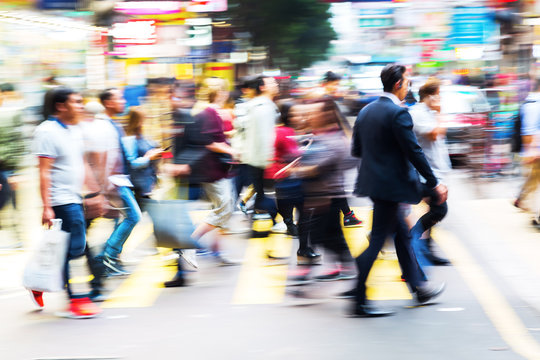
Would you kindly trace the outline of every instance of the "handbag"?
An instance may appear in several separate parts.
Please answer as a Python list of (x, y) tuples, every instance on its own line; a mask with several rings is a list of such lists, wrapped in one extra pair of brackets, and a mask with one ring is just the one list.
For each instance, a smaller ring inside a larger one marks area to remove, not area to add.
[(192, 238), (194, 228), (189, 215), (187, 207), (188, 201), (182, 200), (156, 200), (148, 199), (144, 201), (144, 207), (148, 212), (153, 222), (154, 228), (154, 233), (156, 240), (156, 246), (159, 247), (177, 249), (199, 249), (203, 248), (198, 241)]
[(69, 233), (61, 230), (62, 219), (53, 219), (53, 225), (50, 229), (44, 230), (42, 236), (38, 242), (24, 270), (23, 277), (23, 286), (28, 289), (45, 292), (55, 292), (64, 290), (65, 286), (64, 277), (64, 268), (67, 254), (69, 238)]

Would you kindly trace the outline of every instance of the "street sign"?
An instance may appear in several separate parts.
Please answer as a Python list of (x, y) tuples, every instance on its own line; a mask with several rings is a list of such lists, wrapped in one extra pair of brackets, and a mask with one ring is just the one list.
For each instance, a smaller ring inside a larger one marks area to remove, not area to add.
[(42, 9), (54, 10), (67, 9), (71, 10), (77, 8), (78, 0), (38, 0), (38, 7)]

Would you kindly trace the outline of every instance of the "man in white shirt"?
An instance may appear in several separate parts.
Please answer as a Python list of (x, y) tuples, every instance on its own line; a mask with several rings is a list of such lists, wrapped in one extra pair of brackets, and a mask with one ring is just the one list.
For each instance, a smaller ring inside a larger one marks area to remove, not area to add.
[[(89, 190), (99, 192), (99, 187), (93, 179), (88, 165), (84, 160), (84, 147), (81, 129), (77, 124), (83, 108), (81, 95), (68, 88), (56, 88), (49, 91), (45, 98), (44, 113), (49, 115), (47, 120), (38, 126), (35, 131), (33, 145), (33, 152), (39, 159), (39, 172), (41, 196), (43, 205), (42, 223), (48, 226), (52, 225), (52, 219), (62, 219), (62, 230), (71, 233), (64, 271), (64, 279), (70, 302), (67, 316), (75, 318), (85, 318), (92, 317), (100, 313), (100, 309), (96, 306), (86, 297), (78, 297), (72, 293), (69, 283), (69, 261), (83, 255), (86, 245), (85, 222), (82, 204), (82, 190), (85, 179)], [(43, 307), (42, 292), (31, 290), (32, 298), (39, 307)]]
[[(431, 168), (439, 183), (443, 183), (444, 177), (451, 169), (450, 160), (445, 140), (446, 129), (440, 126), (437, 115), (440, 111), (440, 81), (434, 78), (430, 78), (419, 90), (420, 102), (413, 106), (409, 111), (413, 121), (413, 129), (417, 137), (418, 143), (422, 149), (427, 160)], [(448, 210), (446, 202), (440, 204), (434, 203), (431, 198), (428, 203), (430, 207), (428, 212), (422, 216), (419, 222), (422, 226), (424, 233), (421, 237), (413, 237), (412, 245), (417, 257), (418, 261), (421, 266), (436, 265), (448, 265), (449, 261), (434, 254), (432, 247), (433, 241), (430, 235), (432, 226), (442, 220), (445, 216)]]
[(270, 163), (274, 155), (275, 129), (276, 121), (279, 115), (279, 111), (272, 99), (280, 92), (275, 78), (259, 76), (250, 83), (250, 88), (255, 90), (256, 96), (247, 103), (248, 111), (245, 124), (245, 134), (243, 151), (241, 155), (241, 162), (247, 165), (256, 193), (255, 209), (267, 211), (274, 219), (277, 214), (277, 208), (274, 202), (264, 195), (264, 170)]
[[(540, 181), (540, 127), (540, 83), (537, 87), (536, 92), (532, 92), (528, 95), (524, 104), (523, 104), (520, 112), (521, 116), (521, 135), (523, 147), (522, 151), (522, 155), (525, 165), (530, 169), (527, 178), (514, 202), (514, 206), (526, 210), (523, 201), (537, 188)], [(538, 217), (534, 220), (537, 221)]]

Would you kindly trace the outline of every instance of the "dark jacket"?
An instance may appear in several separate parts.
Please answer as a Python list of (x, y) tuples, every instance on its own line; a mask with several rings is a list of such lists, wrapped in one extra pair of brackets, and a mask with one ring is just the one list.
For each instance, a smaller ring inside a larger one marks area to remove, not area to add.
[(352, 155), (362, 159), (355, 188), (355, 195), (360, 196), (368, 196), (374, 199), (406, 203), (418, 203), (422, 198), (422, 185), (419, 179), (418, 172), (426, 179), (426, 186), (432, 188), (437, 185), (437, 181), (425, 157), (413, 131), (413, 122), (408, 110), (393, 103), (389, 98), (382, 97), (367, 106), (359, 113), (353, 131)]
[(191, 116), (187, 111), (177, 112), (175, 118), (175, 138), (173, 154), (175, 164), (188, 164), (191, 168), (191, 173), (189, 179), (189, 184), (196, 184), (214, 182), (227, 176), (227, 170), (220, 159), (220, 154), (210, 151), (205, 147), (215, 142), (225, 142), (225, 137), (221, 120), (214, 109), (208, 108), (195, 116)]

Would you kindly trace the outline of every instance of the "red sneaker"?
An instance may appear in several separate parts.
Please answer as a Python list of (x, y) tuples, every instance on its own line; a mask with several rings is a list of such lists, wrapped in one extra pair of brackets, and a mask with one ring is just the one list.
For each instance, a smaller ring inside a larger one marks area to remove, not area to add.
[(88, 318), (92, 318), (100, 314), (102, 311), (99, 307), (89, 300), (89, 298), (76, 298), (71, 300), (69, 307), (67, 316), (71, 318), (79, 319)]
[(30, 291), (31, 298), (34, 304), (40, 308), (41, 310), (44, 306), (43, 297), (43, 292), (39, 291), (32, 290), (28, 290)]

